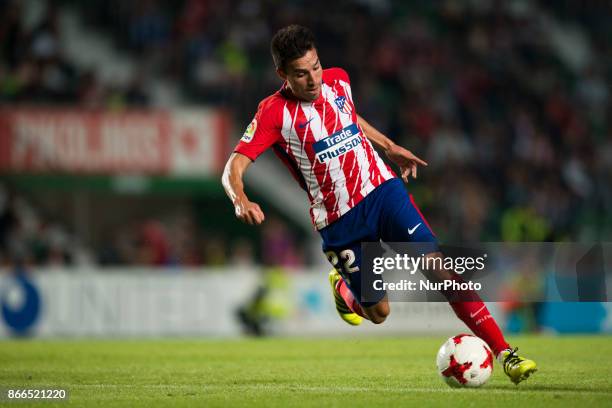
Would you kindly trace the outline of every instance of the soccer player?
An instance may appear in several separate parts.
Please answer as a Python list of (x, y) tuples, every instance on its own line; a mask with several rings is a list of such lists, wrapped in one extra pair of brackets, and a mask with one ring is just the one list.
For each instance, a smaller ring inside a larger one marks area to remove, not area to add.
[[(418, 242), (428, 246), (427, 257), (442, 257), (434, 234), (402, 182), (380, 158), (372, 145), (378, 147), (398, 167), (404, 180), (417, 176), (417, 166), (428, 164), (407, 150), (397, 145), (357, 114), (352, 97), (349, 75), (341, 68), (322, 69), (311, 30), (297, 25), (291, 25), (278, 31), (271, 41), (271, 51), (277, 73), (284, 82), (280, 90), (261, 101), (255, 115), (225, 166), (222, 182), (240, 220), (251, 225), (260, 225), (266, 219), (259, 205), (249, 200), (243, 189), (243, 174), (260, 154), (271, 147), (309, 197), (311, 220), (323, 239), (323, 250), (334, 268), (329, 276), (338, 312), (343, 320), (352, 325), (359, 325), (363, 317), (376, 324), (383, 323), (391, 311), (386, 292), (380, 291), (377, 298), (367, 302), (362, 299), (362, 274), (373, 274), (371, 270), (361, 268), (361, 242)], [(509, 346), (495, 321), (477, 294), (472, 301), (457, 301), (452, 294), (443, 292), (455, 313), (476, 335), (488, 343), (511, 380), (517, 385), (537, 369), (534, 361), (521, 357)], [(433, 271), (436, 279), (452, 279), (458, 275), (444, 270)]]

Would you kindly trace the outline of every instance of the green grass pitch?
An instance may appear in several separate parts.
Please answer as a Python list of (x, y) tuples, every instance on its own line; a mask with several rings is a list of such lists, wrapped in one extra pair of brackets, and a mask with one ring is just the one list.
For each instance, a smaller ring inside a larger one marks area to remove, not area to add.
[(68, 389), (69, 402), (47, 403), (0, 403), (6, 406), (160, 406), (267, 406), (335, 406), (339, 407), (408, 406), (456, 406), (461, 407), (486, 406), (533, 407), (552, 406), (612, 406), (612, 337), (515, 337), (510, 340), (526, 355), (538, 361), (539, 371), (524, 383), (514, 387), (496, 364), (491, 381), (480, 389), (451, 389), (439, 379), (435, 367), (435, 353), (446, 338), (438, 337), (298, 339), (285, 338), (234, 340), (150, 340), (0, 341), (0, 387), (37, 388), (53, 386)]

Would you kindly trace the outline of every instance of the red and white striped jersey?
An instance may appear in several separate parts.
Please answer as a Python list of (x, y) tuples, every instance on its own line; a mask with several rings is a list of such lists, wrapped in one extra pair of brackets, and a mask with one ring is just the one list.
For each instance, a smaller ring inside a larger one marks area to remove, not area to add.
[(254, 160), (270, 146), (308, 194), (311, 204), (310, 215), (316, 229), (321, 229), (332, 223), (356, 205), (379, 185), (395, 176), (392, 170), (383, 162), (366, 137), (358, 123), (352, 96), (348, 74), (340, 68), (331, 68), (323, 71), (323, 83), (320, 97), (313, 102), (306, 102), (295, 99), (287, 89), (286, 84), (278, 91), (261, 102), (254, 118), (234, 150)]

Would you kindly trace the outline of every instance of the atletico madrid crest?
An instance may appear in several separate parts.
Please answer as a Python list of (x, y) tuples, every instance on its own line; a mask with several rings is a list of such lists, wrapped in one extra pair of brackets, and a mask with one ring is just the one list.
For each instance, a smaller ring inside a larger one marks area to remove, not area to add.
[(334, 101), (340, 111), (341, 112), (349, 115), (352, 113), (352, 109), (345, 96), (338, 96)]

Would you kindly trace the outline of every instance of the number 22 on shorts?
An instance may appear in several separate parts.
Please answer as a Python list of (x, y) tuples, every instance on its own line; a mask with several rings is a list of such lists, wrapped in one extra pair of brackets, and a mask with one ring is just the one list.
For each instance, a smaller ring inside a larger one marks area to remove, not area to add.
[[(348, 274), (354, 273), (359, 271), (359, 266), (355, 265), (356, 256), (353, 250), (349, 249), (341, 250), (337, 255), (335, 251), (330, 251), (324, 252), (328, 260), (337, 270), (341, 272), (343, 271)], [(343, 266), (340, 265), (340, 261), (343, 261)]]

